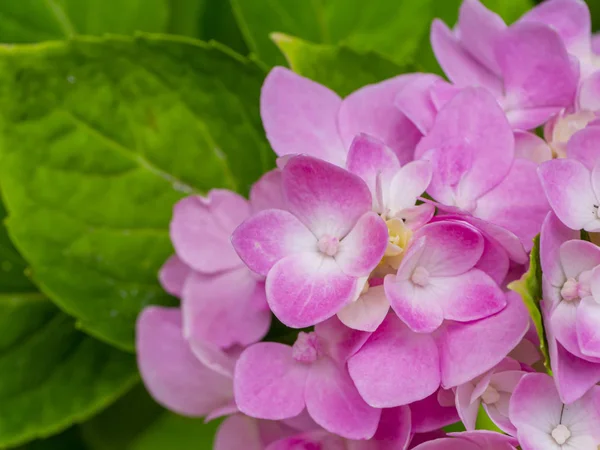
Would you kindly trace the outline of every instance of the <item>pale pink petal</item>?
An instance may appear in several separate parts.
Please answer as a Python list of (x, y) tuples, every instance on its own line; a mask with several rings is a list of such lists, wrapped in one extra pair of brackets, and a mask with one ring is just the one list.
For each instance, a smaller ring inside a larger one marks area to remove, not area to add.
[(519, 444), (515, 438), (513, 437), (492, 431), (484, 430), (476, 430), (474, 431), (470, 431), (458, 433), (450, 433), (449, 436), (459, 437), (468, 441), (479, 445), (481, 449), (508, 450), (510, 449), (509, 445), (516, 448)]
[(390, 189), (390, 197), (388, 207), (392, 216), (396, 215), (405, 209), (414, 207), (418, 197), (422, 195), (428, 187), (432, 177), (432, 168), (430, 163), (426, 161), (412, 161), (405, 165), (396, 173), (391, 182)]
[(430, 74), (418, 74), (418, 76), (413, 77), (398, 93), (395, 98), (395, 106), (411, 120), (421, 133), (427, 134), (433, 125), (437, 113), (437, 109), (433, 103), (431, 97), (430, 89), (435, 82), (442, 81), (440, 77)]
[(477, 0), (464, 0), (461, 6), (456, 31), (462, 45), (468, 52), (488, 69), (496, 75), (500, 75), (500, 69), (494, 55), (494, 46), (502, 32), (506, 29), (506, 25), (500, 16), (489, 10)]
[(571, 229), (580, 230), (596, 220), (595, 204), (599, 204), (591, 184), (590, 173), (582, 163), (576, 160), (568, 159), (546, 161), (538, 169), (538, 173), (550, 205), (560, 220)]
[(377, 428), (382, 410), (368, 406), (361, 397), (344, 366), (338, 364), (327, 358), (323, 358), (312, 364), (306, 383), (306, 406), (309, 413), (316, 423), (331, 432), (349, 439), (370, 439), (374, 434)]
[[(510, 231), (519, 237), (526, 251), (530, 251), (533, 245), (533, 238), (540, 232), (542, 223), (550, 208), (543, 189), (536, 172), (537, 164), (531, 161), (516, 159), (513, 164), (506, 178), (498, 185), (478, 200), (477, 207), (473, 212), (475, 216), (494, 223)], [(526, 191), (527, 195), (523, 195)]]
[(186, 264), (176, 255), (172, 255), (162, 266), (159, 272), (159, 280), (164, 290), (174, 296), (181, 298), (185, 281), (192, 272), (192, 269)]
[(257, 281), (256, 277), (245, 266), (241, 268), (215, 275), (207, 275), (195, 273), (188, 278), (183, 293), (182, 310), (186, 336), (190, 341), (210, 342), (222, 348), (238, 345), (246, 346), (260, 340), (268, 331), (271, 321), (271, 314), (267, 304), (264, 283)]
[(394, 105), (395, 95), (406, 85), (421, 74), (411, 74), (403, 75), (375, 84), (366, 86), (349, 95), (343, 102), (340, 109), (338, 119), (339, 129), (346, 148), (349, 148), (351, 143), (355, 136), (361, 133), (365, 133), (381, 140), (394, 151), (399, 160), (403, 164), (413, 159), (414, 148), (422, 136), (413, 123), (399, 110)]
[(191, 350), (198, 360), (207, 367), (214, 371), (219, 373), (224, 376), (233, 379), (233, 374), (236, 362), (243, 348), (239, 347), (234, 347), (230, 349), (223, 349), (208, 341), (197, 340), (191, 339), (187, 339), (184, 319), (184, 327), (183, 332), (184, 336), (188, 341)]
[[(407, 405), (395, 408), (390, 408), (382, 410), (381, 417), (377, 431), (370, 441), (356, 441), (348, 443), (348, 450), (403, 450), (407, 448), (412, 436), (413, 428), (411, 431), (411, 411)], [(335, 448), (330, 449), (335, 450)]]
[(334, 317), (324, 322), (320, 323), (315, 326), (315, 332), (320, 339), (320, 343), (324, 352), (335, 361), (343, 365), (347, 359), (359, 350), (369, 337), (369, 333), (348, 328), (337, 318)]
[(406, 227), (413, 231), (418, 229), (430, 222), (434, 215), (436, 210), (435, 205), (428, 203), (422, 203), (422, 204), (403, 209), (397, 216), (402, 219)]
[[(557, 113), (561, 108), (571, 106), (574, 102), (579, 76), (578, 71), (574, 69), (570, 58), (559, 35), (547, 26), (536, 23), (517, 23), (506, 30), (501, 39), (497, 41), (495, 47), (496, 57), (504, 76), (505, 97), (504, 102), (505, 109), (556, 108)], [(541, 125), (546, 119), (541, 117), (542, 121), (535, 125)]]
[[(506, 112), (506, 116), (513, 129), (530, 130), (535, 128), (542, 124), (547, 122), (561, 110), (559, 107), (541, 107), (539, 108), (531, 107), (519, 109), (519, 106), (514, 106), (515, 109), (512, 109)], [(505, 107), (511, 107), (508, 100), (506, 103)]]
[(580, 110), (595, 111), (600, 111), (600, 72), (595, 72), (585, 79), (580, 85), (578, 95), (578, 105)]
[(510, 261), (507, 253), (503, 247), (496, 241), (485, 237), (484, 242), (484, 251), (480, 259), (474, 267), (481, 270), (487, 274), (499, 285), (504, 281), (509, 271)]
[(240, 357), (236, 366), (234, 381), (235, 400), (241, 412), (253, 417), (272, 420), (279, 420), (294, 417), (300, 414), (305, 406), (304, 395), (309, 366), (295, 361), (292, 356), (292, 348), (283, 344), (268, 342), (255, 344), (244, 351)]
[(598, 142), (600, 142), (600, 127), (594, 126), (589, 126), (577, 132), (569, 139), (567, 146), (567, 157), (571, 159), (575, 159), (580, 162), (591, 172), (600, 160), (600, 154), (598, 151)]
[(258, 420), (241, 414), (237, 414), (226, 418), (219, 427), (215, 436), (214, 450), (238, 450), (243, 448), (245, 450), (264, 450), (264, 443), (260, 435)]
[(552, 152), (546, 141), (532, 133), (524, 131), (514, 131), (515, 143), (515, 158), (525, 159), (533, 162), (539, 164), (545, 161), (552, 159)]
[(455, 84), (461, 87), (474, 85), (479, 86), (483, 86), (499, 96), (502, 91), (502, 85), (500, 80), (495, 74), (469, 54), (452, 32), (441, 20), (435, 19), (431, 27), (431, 44), (436, 57), (449, 79)]
[(600, 358), (600, 304), (591, 296), (582, 300), (577, 310), (576, 327), (577, 325), (577, 336), (580, 348), (583, 354), (590, 357)]
[(386, 317), (390, 307), (389, 302), (385, 294), (383, 285), (370, 288), (355, 301), (349, 304), (339, 311), (337, 315), (341, 322), (352, 329), (374, 332)]
[(293, 215), (287, 211), (271, 209), (257, 213), (241, 224), (234, 232), (231, 239), (234, 248), (246, 265), (253, 271), (266, 276), (275, 264), (287, 256), (306, 251), (317, 251), (317, 240), (310, 230)]
[(600, 248), (591, 242), (580, 240), (570, 240), (562, 244), (559, 249), (560, 259), (566, 278), (575, 278), (580, 276), (582, 272), (594, 269), (596, 266), (600, 265)]
[(230, 242), (230, 235), (239, 224), (249, 216), (250, 210), (248, 202), (242, 197), (235, 193), (224, 190), (211, 190), (207, 198), (192, 196), (182, 199), (175, 205), (172, 220), (170, 226), (170, 235), (178, 257), (195, 270), (207, 273), (214, 273), (238, 266), (240, 262)]
[(213, 420), (232, 415), (238, 413), (239, 411), (235, 402), (232, 398), (230, 403), (225, 405), (210, 412), (204, 419), (205, 423), (207, 423)]
[(150, 394), (162, 405), (180, 414), (190, 416), (204, 416), (212, 411), (230, 403), (233, 396), (231, 379), (211, 370), (200, 362), (191, 351), (187, 342), (183, 336), (180, 310), (174, 308), (148, 307), (142, 311), (137, 322), (136, 344), (138, 364), (143, 381)]
[(294, 154), (309, 154), (342, 166), (345, 162), (346, 150), (338, 133), (337, 122), (337, 115), (342, 102), (339, 96), (324, 86), (294, 73), (288, 69), (281, 67), (274, 67), (266, 78), (262, 89), (260, 103), (262, 121), (270, 144), (279, 156)]
[[(529, 328), (529, 315), (519, 295), (510, 291), (507, 295), (508, 306), (496, 315), (475, 322), (467, 323), (449, 322), (436, 337), (440, 353), (442, 377), (442, 386), (447, 389), (464, 383), (489, 370), (499, 363), (521, 340)], [(481, 340), (482, 335), (487, 337)]]
[(267, 446), (264, 450), (287, 450), (308, 449), (331, 450), (344, 449), (346, 442), (344, 438), (340, 437), (321, 429), (299, 434), (276, 441)]
[(436, 112), (440, 110), (463, 89), (444, 80), (437, 80), (432, 84), (430, 92), (431, 99), (436, 109)]
[(438, 400), (439, 392), (435, 393), (422, 400), (414, 402), (410, 405), (412, 419), (412, 428), (414, 433), (425, 433), (441, 429), (441, 428), (454, 423), (460, 420), (452, 397), (451, 406), (442, 406)]
[(482, 450), (478, 445), (462, 439), (441, 438), (437, 439), (423, 443), (414, 448), (414, 450)]
[(338, 253), (334, 256), (335, 260), (343, 272), (348, 275), (358, 277), (367, 276), (377, 265), (381, 260), (384, 255), (388, 242), (388, 232), (387, 225), (377, 213), (373, 212), (368, 212), (361, 217), (347, 236), (340, 241)]
[(541, 429), (553, 429), (560, 421), (561, 414), (563, 410), (563, 403), (560, 398), (557, 391), (552, 378), (546, 374), (532, 373), (524, 376), (514, 391), (510, 404), (510, 419), (519, 431), (519, 438), (521, 438), (521, 427), (527, 425)]
[(490, 93), (482, 88), (466, 88), (458, 94), (439, 112), (431, 132), (421, 140), (416, 150), (415, 157), (431, 161), (433, 168), (433, 176), (428, 192), (433, 198), (445, 204), (468, 210), (472, 210), (478, 197), (486, 193), (502, 181), (510, 169), (514, 158), (514, 137), (503, 111)]
[(356, 293), (357, 283), (356, 278), (344, 274), (333, 258), (315, 253), (302, 253), (284, 258), (273, 267), (269, 273), (266, 283), (267, 299), (271, 309), (281, 322), (292, 328), (302, 328), (313, 325), (327, 319), (337, 313), (340, 309), (353, 300)]
[(283, 171), (283, 191), (289, 210), (313, 232), (318, 238), (327, 235), (341, 239), (352, 229), (354, 225), (363, 214), (371, 210), (372, 202), (370, 191), (364, 181), (356, 175), (341, 168), (315, 158), (304, 156), (295, 156), (288, 161)]
[(456, 404), (458, 413), (462, 422), (467, 430), (474, 430), (481, 402), (480, 402), (479, 398), (472, 400), (473, 389), (474, 387), (472, 383), (466, 383), (458, 386), (456, 389)]
[(348, 364), (350, 375), (362, 397), (373, 407), (392, 407), (409, 404), (427, 397), (439, 388), (439, 362), (437, 349), (431, 335), (412, 333), (394, 314), (390, 314), (359, 351), (349, 359)]
[(511, 435), (516, 435), (517, 431), (515, 427), (509, 419), (509, 405), (512, 395), (505, 392), (503, 392), (499, 394), (501, 398), (495, 403), (491, 405), (483, 404), (483, 407), (489, 417), (496, 426), (503, 431)]
[[(553, 212), (549, 212), (543, 224), (540, 239), (540, 259), (543, 273), (545, 278), (549, 280), (552, 285), (561, 288), (566, 279), (560, 259), (560, 246), (567, 241), (579, 238), (579, 232), (566, 227)], [(549, 295), (546, 291), (544, 295)]]
[(250, 193), (250, 202), (253, 212), (256, 212), (269, 209), (285, 209), (285, 204), (282, 191), (282, 174), (280, 169), (273, 169), (262, 176), (252, 187)]

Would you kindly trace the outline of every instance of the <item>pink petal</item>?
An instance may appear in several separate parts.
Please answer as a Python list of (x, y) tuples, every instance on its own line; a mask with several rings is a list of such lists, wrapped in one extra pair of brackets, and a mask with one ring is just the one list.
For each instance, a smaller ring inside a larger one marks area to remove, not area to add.
[(319, 342), (322, 346), (322, 350), (333, 360), (343, 365), (347, 359), (359, 350), (369, 337), (370, 333), (363, 332), (348, 328), (337, 318), (334, 317), (324, 322), (320, 323), (315, 326), (315, 332), (320, 339)]
[(510, 262), (508, 255), (504, 248), (497, 241), (485, 237), (484, 242), (484, 251), (481, 258), (474, 267), (481, 270), (490, 276), (500, 286), (507, 276), (509, 270)]
[(593, 205), (599, 203), (592, 188), (590, 177), (590, 173), (582, 163), (576, 160), (568, 159), (550, 160), (540, 165), (538, 173), (550, 205), (560, 220), (571, 229), (580, 230), (596, 220), (595, 211)]
[(430, 222), (434, 215), (436, 209), (434, 205), (429, 203), (422, 203), (422, 204), (403, 209), (398, 215), (403, 220), (406, 227), (411, 230), (416, 230)]
[(415, 153), (416, 157), (431, 161), (433, 168), (433, 176), (428, 193), (437, 200), (445, 204), (471, 210), (477, 198), (489, 191), (505, 178), (512, 164), (514, 152), (514, 137), (503, 111), (489, 92), (482, 88), (466, 88), (454, 97), (439, 113), (431, 132), (421, 140)]
[(515, 158), (525, 159), (533, 162), (539, 164), (545, 161), (552, 159), (552, 151), (546, 142), (535, 134), (524, 131), (514, 131), (515, 143)]
[(376, 330), (386, 317), (390, 307), (389, 302), (385, 294), (383, 286), (377, 286), (370, 288), (355, 301), (347, 305), (339, 311), (337, 315), (341, 322), (348, 327), (358, 330), (372, 332)]
[(560, 260), (565, 274), (567, 278), (575, 277), (579, 277), (582, 272), (594, 269), (596, 266), (600, 265), (600, 248), (593, 243), (581, 240), (572, 240), (564, 243), (560, 246), (559, 251)]
[(577, 327), (577, 336), (580, 348), (583, 354), (590, 357), (600, 358), (600, 304), (591, 296), (583, 299), (577, 309), (576, 325)]
[(420, 132), (406, 116), (394, 106), (394, 100), (397, 93), (413, 79), (420, 76), (420, 74), (413, 74), (409, 75), (403, 75), (375, 84), (366, 86), (354, 92), (343, 101), (338, 118), (339, 129), (346, 148), (348, 148), (355, 136), (361, 133), (365, 133), (381, 140), (394, 151), (399, 160), (403, 164), (413, 159), (414, 148), (422, 136)]
[(350, 375), (362, 397), (373, 407), (393, 407), (408, 404), (425, 398), (437, 390), (439, 386), (439, 363), (437, 349), (433, 339), (428, 335), (413, 333), (393, 314), (389, 314), (387, 318), (359, 351), (349, 359), (348, 364)]
[(302, 253), (284, 258), (273, 267), (269, 273), (266, 284), (267, 298), (270, 308), (280, 321), (292, 328), (301, 328), (313, 325), (327, 319), (335, 314), (343, 307), (355, 298), (357, 286), (356, 278), (344, 274), (333, 258), (315, 253)]
[(437, 18), (432, 24), (431, 29), (431, 44), (436, 57), (449, 79), (455, 84), (461, 87), (470, 86), (483, 86), (499, 96), (502, 91), (502, 87), (500, 79), (484, 65), (469, 54), (447, 26)]
[(519, 431), (519, 438), (521, 438), (521, 428), (528, 425), (540, 429), (547, 429), (552, 430), (560, 421), (561, 414), (564, 406), (558, 394), (552, 378), (546, 374), (532, 373), (524, 376), (514, 391), (510, 405), (510, 419)]
[(500, 40), (496, 42), (496, 57), (504, 75), (505, 97), (505, 109), (545, 108), (552, 107), (559, 109), (573, 104), (577, 88), (579, 73), (574, 68), (562, 41), (557, 33), (548, 27), (537, 23), (516, 23), (506, 30)]
[(398, 93), (395, 98), (395, 106), (410, 119), (423, 135), (427, 134), (433, 125), (437, 112), (437, 108), (432, 102), (430, 89), (434, 83), (442, 80), (438, 76), (430, 74), (419, 74), (411, 79)]
[(206, 199), (198, 196), (190, 196), (179, 201), (174, 208), (173, 218), (170, 225), (170, 234), (178, 257), (195, 270), (206, 273), (214, 273), (241, 265), (239, 259), (230, 243), (230, 235), (239, 224), (249, 216), (250, 210), (248, 202), (242, 197), (232, 192), (224, 190), (212, 190)]
[(343, 272), (348, 275), (358, 277), (368, 276), (369, 274), (379, 263), (384, 255), (388, 242), (388, 232), (387, 225), (377, 213), (373, 212), (368, 212), (361, 217), (351, 231), (340, 243), (338, 252), (335, 256), (335, 260)]
[(514, 437), (504, 435), (496, 432), (485, 430), (476, 430), (474, 431), (470, 431), (458, 433), (451, 433), (450, 436), (459, 437), (468, 441), (479, 445), (481, 449), (500, 450), (508, 450), (512, 447), (508, 447), (508, 445), (515, 447), (520, 445)]
[(214, 450), (238, 450), (242, 448), (246, 450), (264, 450), (264, 443), (260, 435), (258, 420), (241, 414), (236, 414), (225, 419), (218, 429), (215, 437)]
[(430, 163), (426, 161), (412, 161), (405, 165), (396, 173), (391, 182), (390, 189), (389, 209), (392, 216), (400, 215), (403, 210), (413, 207), (418, 199), (425, 191), (429, 185), (432, 177), (432, 168)]
[(381, 417), (377, 431), (370, 441), (356, 441), (351, 443), (351, 450), (403, 450), (407, 448), (412, 436), (411, 429), (411, 410), (406, 406), (396, 407), (382, 410)]
[(183, 336), (180, 310), (171, 308), (149, 307), (142, 311), (137, 322), (137, 333), (136, 342), (138, 365), (145, 385), (153, 397), (162, 405), (180, 414), (191, 416), (203, 416), (229, 403), (233, 395), (230, 379), (211, 370), (198, 361), (191, 351)]
[(241, 268), (216, 275), (205, 275), (197, 273), (190, 276), (184, 288), (182, 307), (186, 336), (190, 341), (210, 342), (222, 348), (227, 348), (237, 344), (244, 346), (257, 342), (266, 335), (271, 323), (271, 314), (267, 304), (264, 283), (258, 282), (255, 276), (245, 266)]
[(235, 400), (241, 412), (253, 417), (272, 420), (279, 420), (294, 417), (300, 414), (305, 406), (304, 395), (309, 366), (295, 361), (292, 356), (292, 348), (283, 344), (268, 342), (263, 342), (254, 345), (245, 350), (240, 357), (236, 366), (234, 381)]
[[(533, 238), (540, 232), (542, 223), (550, 208), (543, 189), (536, 173), (537, 164), (531, 161), (517, 159), (505, 179), (498, 185), (478, 200), (477, 207), (473, 213), (477, 217), (494, 223), (512, 232), (519, 237), (526, 251), (530, 251), (533, 245)], [(526, 197), (522, 194), (526, 192)]]
[[(470, 323), (449, 322), (436, 337), (440, 354), (442, 377), (442, 387), (447, 388), (454, 387), (464, 383), (489, 370), (499, 363), (521, 340), (529, 328), (529, 315), (519, 295), (510, 291), (507, 295), (508, 304), (505, 309), (493, 316)], [(484, 334), (486, 339), (480, 339)]]
[(256, 212), (269, 209), (286, 209), (282, 191), (282, 174), (280, 169), (273, 169), (262, 176), (252, 187), (250, 193), (250, 202), (253, 212)]
[(192, 273), (192, 269), (188, 266), (176, 255), (172, 255), (164, 264), (159, 271), (159, 280), (164, 290), (170, 294), (177, 297), (181, 298), (184, 284), (188, 276)]
[(543, 107), (537, 108), (533, 107), (521, 108), (518, 106), (513, 106), (509, 103), (510, 99), (504, 103), (506, 103), (505, 107), (508, 108), (513, 107), (514, 109), (507, 111), (506, 116), (513, 129), (531, 130), (548, 121), (561, 110), (559, 107)]
[(339, 165), (345, 164), (346, 150), (338, 134), (337, 115), (342, 102), (339, 96), (326, 87), (294, 73), (288, 69), (281, 67), (274, 67), (266, 78), (262, 89), (260, 103), (262, 121), (270, 144), (279, 156), (294, 154), (308, 154)]
[(600, 72), (595, 72), (585, 79), (580, 85), (578, 95), (578, 105), (580, 110), (595, 111), (600, 111)]
[(553, 212), (549, 212), (543, 224), (540, 239), (540, 258), (543, 274), (554, 286), (561, 287), (566, 280), (560, 259), (560, 248), (563, 243), (567, 241), (579, 238), (579, 233), (566, 227), (556, 216)]
[(372, 202), (370, 191), (365, 183), (357, 176), (345, 170), (323, 161), (310, 157), (299, 156), (289, 159), (283, 171), (283, 191), (289, 210), (309, 228), (317, 238), (328, 235), (341, 239), (348, 233), (363, 214), (371, 210)]
[(458, 413), (462, 422), (467, 430), (475, 430), (476, 422), (481, 402), (479, 398), (472, 400), (473, 388), (474, 387), (472, 383), (466, 383), (456, 387), (456, 404)]
[(263, 450), (286, 450), (309, 449), (313, 448), (327, 450), (343, 449), (346, 444), (346, 440), (339, 436), (334, 435), (322, 429), (299, 434), (276, 441)]
[(597, 33), (596, 33), (592, 35), (592, 50), (594, 54), (600, 54), (600, 35)]
[(575, 133), (570, 139), (567, 144), (567, 157), (571, 159), (575, 159), (580, 162), (591, 172), (600, 160), (600, 155), (598, 151), (598, 142), (600, 142), (600, 127), (590, 126)]
[(371, 407), (361, 398), (346, 369), (327, 358), (323, 358), (312, 365), (306, 383), (306, 406), (309, 413), (316, 423), (331, 432), (349, 439), (370, 439), (374, 434), (377, 428), (382, 410)]
[(478, 61), (485, 67), (496, 75), (500, 75), (500, 69), (494, 55), (494, 46), (499, 37), (506, 28), (506, 25), (500, 16), (489, 10), (477, 0), (466, 0), (461, 4), (457, 27), (457, 34), (463, 47)]
[(231, 240), (233, 245), (239, 256), (250, 269), (262, 275), (267, 275), (274, 265), (279, 261), (288, 256), (305, 251), (317, 251), (317, 242), (315, 236), (293, 215), (287, 211), (272, 209), (259, 212), (241, 224), (233, 233)]
[(438, 399), (438, 393), (435, 393), (424, 399), (413, 403), (410, 406), (412, 421), (412, 429), (414, 433), (425, 433), (437, 430), (457, 422), (459, 417), (452, 398), (452, 406), (442, 406)]
[(468, 441), (461, 439), (441, 438), (435, 440), (423, 443), (414, 448), (414, 450), (479, 450), (482, 448), (477, 445)]

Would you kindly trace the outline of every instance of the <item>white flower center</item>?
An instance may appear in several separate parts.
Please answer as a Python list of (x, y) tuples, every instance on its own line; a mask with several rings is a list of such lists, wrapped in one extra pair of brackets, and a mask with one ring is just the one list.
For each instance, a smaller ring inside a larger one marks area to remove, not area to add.
[(429, 271), (421, 266), (416, 267), (411, 276), (411, 281), (416, 285), (423, 287), (429, 285)]
[(494, 404), (500, 400), (500, 395), (497, 390), (493, 387), (492, 386), (488, 386), (488, 387), (484, 392), (481, 397), (484, 403), (488, 405)]
[(562, 445), (566, 443), (569, 438), (571, 437), (571, 433), (569, 429), (564, 425), (560, 424), (554, 428), (551, 434), (551, 435), (555, 441), (558, 445)]
[(333, 256), (337, 253), (339, 245), (339, 240), (337, 237), (326, 235), (319, 239), (318, 243), (318, 247), (319, 251), (329, 256)]

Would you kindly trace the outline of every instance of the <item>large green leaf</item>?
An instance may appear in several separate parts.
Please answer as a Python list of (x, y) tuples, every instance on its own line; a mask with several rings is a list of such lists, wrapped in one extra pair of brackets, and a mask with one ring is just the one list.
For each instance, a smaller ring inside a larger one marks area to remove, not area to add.
[(130, 34), (136, 31), (161, 32), (166, 29), (169, 16), (168, 0), (1, 0), (0, 5), (0, 41), (13, 43), (36, 42), (70, 37), (76, 34), (96, 34), (111, 33)]
[(265, 72), (255, 64), (215, 45), (180, 39), (145, 36), (140, 38), (78, 39), (68, 42), (0, 49), (0, 183), (9, 214), (8, 226), (12, 239), (31, 266), (35, 282), (60, 307), (78, 319), (78, 325), (91, 334), (125, 349), (133, 349), (134, 323), (139, 311), (148, 304), (173, 304), (157, 283), (157, 271), (172, 251), (168, 233), (173, 204), (187, 194), (224, 186), (246, 193), (252, 182), (273, 165), (273, 156), (264, 137), (258, 110), (258, 98)]
[(411, 64), (399, 65), (374, 52), (361, 52), (353, 50), (346, 46), (332, 46), (311, 43), (300, 39), (278, 33), (273, 35), (273, 39), (287, 59), (291, 68), (296, 72), (327, 86), (335, 91), (341, 96), (345, 96), (357, 89), (368, 84), (375, 83), (402, 73), (416, 71), (415, 66)]

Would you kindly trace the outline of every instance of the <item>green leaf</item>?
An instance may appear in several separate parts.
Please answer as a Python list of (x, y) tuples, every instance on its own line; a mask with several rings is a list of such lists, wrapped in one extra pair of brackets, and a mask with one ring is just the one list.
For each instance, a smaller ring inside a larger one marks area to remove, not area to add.
[(414, 66), (409, 64), (399, 65), (388, 60), (375, 52), (359, 52), (344, 46), (335, 46), (314, 44), (303, 40), (278, 33), (271, 36), (286, 57), (290, 66), (295, 72), (327, 86), (335, 91), (340, 95), (344, 96), (365, 85), (378, 82), (403, 73), (416, 70)]
[(15, 450), (89, 450), (80, 436), (79, 430), (77, 427), (73, 427), (61, 433), (48, 438), (32, 441), (22, 446), (17, 447)]
[(550, 370), (550, 366), (547, 341), (545, 335), (545, 333), (540, 306), (540, 302), (542, 298), (542, 274), (539, 250), (540, 240), (539, 235), (534, 238), (534, 244), (530, 256), (530, 266), (528, 271), (522, 276), (520, 280), (514, 281), (508, 285), (508, 288), (520, 294), (533, 320), (541, 344), (540, 349), (544, 358), (544, 363), (547, 369)]
[(0, 48), (0, 183), (9, 215), (7, 227), (18, 249), (31, 265), (35, 284), (63, 309), (78, 319), (78, 326), (97, 337), (129, 351), (134, 347), (134, 322), (140, 310), (150, 304), (174, 304), (157, 283), (157, 271), (172, 252), (168, 229), (174, 203), (186, 195), (216, 187), (232, 188), (244, 193), (262, 173), (274, 166), (274, 157), (264, 137), (258, 110), (258, 99), (265, 72), (259, 66), (217, 45), (176, 38), (145, 36), (134, 38), (79, 38), (69, 42)]
[(166, 29), (169, 12), (167, 0), (18, 0), (3, 0), (0, 4), (0, 38), (1, 42), (22, 43), (61, 39), (78, 34), (101, 34), (108, 33), (131, 34), (136, 31), (160, 32)]
[(201, 29), (201, 17), (207, 5), (210, 0), (169, 0), (170, 12), (168, 28), (168, 32), (170, 33), (194, 37), (200, 37)]

